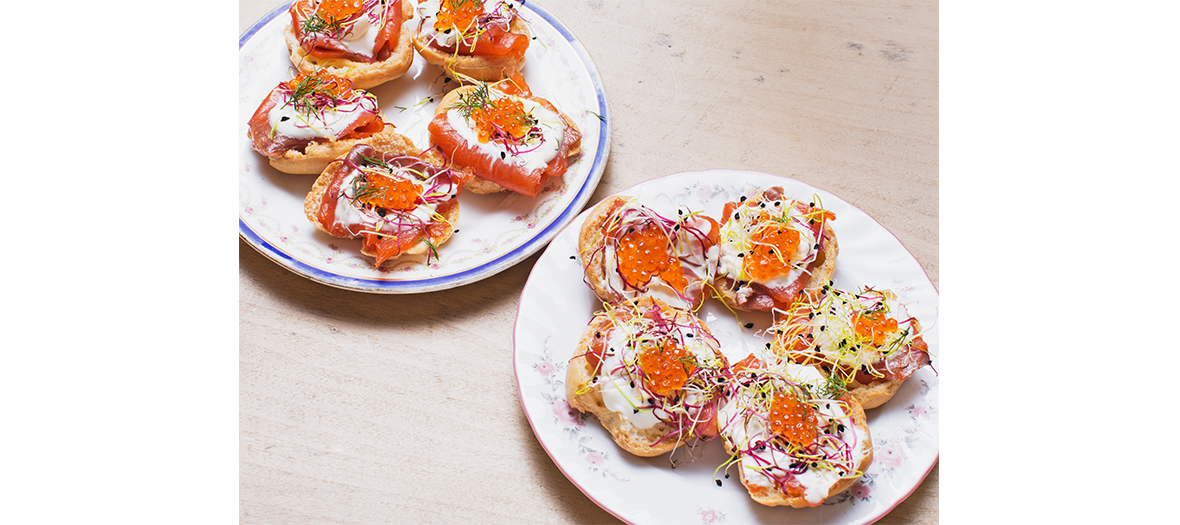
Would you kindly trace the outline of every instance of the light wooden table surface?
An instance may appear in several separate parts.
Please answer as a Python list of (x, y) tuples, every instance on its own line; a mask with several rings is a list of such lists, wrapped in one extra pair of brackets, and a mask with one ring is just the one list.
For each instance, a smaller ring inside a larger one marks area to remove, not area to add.
[[(320, 285), (288, 272), (240, 241), (239, 321), (240, 355), (240, 522), (249, 523), (608, 523), (619, 521), (591, 501), (556, 468), (533, 434), (519, 401), (513, 370), (512, 331), (521, 290), (538, 255), (484, 281), (454, 289), (417, 295), (369, 295)], [(937, 286), (939, 282), (939, 35), (937, 2), (930, 0), (644, 2), (615, 0), (538, 1), (581, 40), (600, 73), (611, 110), (612, 141), (606, 170), (590, 204), (645, 180), (679, 172), (718, 168), (760, 171), (791, 177), (835, 194), (869, 214), (899, 238)], [(917, 490), (878, 523), (938, 523), (939, 470), (937, 464)], [(279, 4), (275, 0), (241, 0), (241, 32)]]

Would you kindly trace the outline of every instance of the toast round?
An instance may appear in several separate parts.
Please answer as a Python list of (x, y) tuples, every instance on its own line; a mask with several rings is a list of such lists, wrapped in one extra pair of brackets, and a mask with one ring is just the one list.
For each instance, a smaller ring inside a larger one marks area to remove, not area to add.
[[(341, 238), (355, 238), (361, 235), (337, 224), (325, 224), (319, 212), (326, 198), (330, 199), (329, 191), (340, 170), (347, 170), (346, 160), (358, 165), (364, 156), (391, 163), (408, 163), (407, 158), (414, 158), (420, 161), (413, 167), (435, 172), (444, 170), (441, 156), (434, 149), (420, 154), (408, 140), (403, 143), (397, 143), (381, 151), (367, 145), (360, 145), (330, 164), (317, 179), (305, 199), (304, 212), (311, 223), (326, 234)], [(378, 266), (388, 260), (395, 260), (404, 256), (420, 255), (439, 247), (451, 237), (459, 217), (459, 203), (452, 198), (450, 202), (440, 208), (436, 216), (430, 218), (429, 226), (420, 227), (408, 247), (384, 261), (376, 250), (370, 248), (367, 243), (362, 243), (361, 254), (377, 259)], [(452, 196), (457, 194), (460, 184), (455, 184), (455, 190)], [(421, 242), (422, 237), (429, 242)]]
[(384, 60), (373, 62), (360, 62), (343, 58), (320, 58), (309, 55), (302, 47), (290, 23), (284, 29), (283, 34), (287, 44), (291, 62), (298, 71), (310, 74), (315, 71), (322, 69), (334, 75), (351, 80), (355, 89), (367, 89), (403, 76), (412, 64), (414, 56), (413, 35), (416, 25), (415, 12), (412, 0), (402, 0), (401, 7), (403, 20), (397, 43), (393, 47), (389, 56)]
[[(825, 499), (845, 490), (864, 474), (874, 458), (871, 437), (864, 409), (848, 394), (836, 399), (825, 398), (822, 392), (823, 375), (810, 367), (788, 365), (746, 370), (735, 375), (735, 387), (730, 393), (730, 400), (721, 410), (718, 420), (718, 433), (739, 471), (739, 479), (754, 501), (767, 506), (813, 507), (822, 504)], [(770, 419), (775, 392), (789, 392), (798, 400), (803, 399), (814, 415), (815, 441), (805, 446), (792, 443), (767, 428), (766, 422)]]
[(867, 288), (855, 293), (824, 286), (823, 294), (815, 299), (797, 303), (768, 330), (775, 335), (771, 347), (775, 354), (798, 363), (817, 365), (825, 375), (838, 377), (850, 394), (865, 409), (876, 408), (889, 400), (906, 380), (922, 367), (931, 363), (927, 347), (921, 335), (921, 326), (916, 318), (911, 317), (892, 291)]
[[(452, 163), (456, 169), (464, 171), (469, 175), (463, 189), (474, 194), (490, 194), (502, 192), (509, 190), (496, 182), (485, 178), (471, 167), (456, 163), (451, 159)], [(435, 109), (435, 117), (443, 115), (460, 102), (461, 97), (478, 89), (477, 86), (468, 85), (456, 88), (444, 95)], [(558, 110), (558, 114), (568, 131), (580, 134), (576, 125), (572, 119), (562, 111)], [(580, 140), (568, 150), (567, 159), (575, 157), (580, 151)], [(543, 187), (547, 187), (552, 180), (559, 177), (548, 177)], [(541, 100), (530, 96), (513, 95), (522, 98)], [(433, 147), (433, 138), (427, 137)], [(494, 90), (494, 84), (489, 87)]]
[[(821, 292), (822, 288), (830, 284), (835, 272), (839, 246), (829, 217), (824, 219), (818, 229), (818, 238), (813, 239), (818, 248), (808, 248), (808, 252), (814, 254), (814, 258), (800, 271), (793, 270), (787, 283), (780, 283), (781, 276), (768, 281), (762, 281), (744, 274), (741, 262), (751, 249), (751, 244), (740, 231), (731, 209), (740, 209), (752, 202), (756, 204), (776, 204), (780, 202), (789, 207), (798, 201), (782, 197), (782, 187), (773, 187), (764, 191), (754, 199), (728, 203), (722, 222), (723, 226), (717, 272), (713, 280), (715, 296), (732, 309), (754, 311), (786, 310), (797, 300), (813, 296)], [(792, 222), (792, 228), (809, 238), (815, 237), (815, 233)], [(810, 208), (809, 214), (820, 217), (830, 213), (818, 208)], [(790, 258), (790, 262), (804, 264), (800, 259)]]
[[(630, 196), (613, 196), (605, 199), (591, 209), (579, 232), (579, 256), (583, 265), (585, 281), (598, 298), (606, 302), (636, 299), (643, 296), (656, 296), (673, 307), (695, 311), (707, 300), (706, 287), (712, 279), (711, 271), (715, 266), (715, 246), (717, 239), (717, 223), (704, 215), (679, 214), (675, 220), (665, 219)], [(678, 290), (657, 275), (646, 282), (629, 283), (620, 270), (618, 248), (621, 240), (631, 229), (659, 227), (668, 241), (666, 249), (685, 278), (684, 290)]]
[[(566, 385), (567, 400), (572, 408), (595, 416), (621, 448), (637, 456), (654, 457), (671, 451), (695, 438), (714, 434), (715, 403), (720, 399), (723, 383), (716, 380), (727, 366), (716, 340), (702, 321), (688, 313), (671, 308), (657, 299), (644, 297), (634, 303), (627, 302), (607, 306), (590, 321), (578, 344), (567, 370)], [(644, 371), (637, 363), (644, 352), (676, 352), (670, 347), (658, 347), (651, 344), (653, 337), (666, 339), (670, 335), (687, 355), (680, 357), (694, 365), (683, 386), (667, 390), (659, 385), (659, 372)], [(637, 350), (627, 346), (627, 340), (641, 341)], [(677, 328), (667, 331), (670, 324)], [(663, 324), (652, 319), (663, 319)]]
[[(457, 81), (464, 82), (472, 79), (483, 82), (494, 82), (505, 78), (504, 73), (506, 69), (522, 70), (526, 60), (523, 52), (519, 58), (511, 55), (468, 55), (447, 51), (436, 45), (424, 26), (427, 20), (420, 15), (412, 31), (413, 35), (412, 42), (414, 49), (429, 63), (441, 68), (445, 75)], [(509, 24), (510, 32), (531, 37), (527, 23), (517, 15)]]

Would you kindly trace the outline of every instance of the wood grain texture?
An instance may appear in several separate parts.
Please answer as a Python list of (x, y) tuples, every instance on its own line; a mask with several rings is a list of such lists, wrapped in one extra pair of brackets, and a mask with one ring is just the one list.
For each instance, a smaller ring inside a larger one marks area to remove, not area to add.
[[(513, 368), (512, 332), (521, 289), (538, 256), (481, 282), (455, 289), (416, 295), (372, 295), (334, 289), (292, 274), (239, 242), (240, 450), (239, 511), (241, 523), (618, 523), (617, 519), (593, 503), (557, 469), (536, 439), (521, 408)], [(613, 140), (605, 174), (589, 205), (642, 181), (678, 172), (718, 168), (760, 171), (792, 177), (835, 194), (863, 210), (896, 235), (938, 286), (938, 3), (933, 1), (727, 2), (632, 2), (597, 0), (537, 2), (578, 35), (600, 72), (610, 105)], [(878, 523), (938, 523), (938, 465), (915, 492)], [(240, 27), (243, 31), (278, 4), (273, 0), (241, 0)]]

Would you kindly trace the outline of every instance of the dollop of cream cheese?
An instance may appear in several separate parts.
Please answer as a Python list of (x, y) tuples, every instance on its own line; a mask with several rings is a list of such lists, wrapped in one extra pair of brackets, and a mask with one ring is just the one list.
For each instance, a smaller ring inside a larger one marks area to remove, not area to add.
[(479, 142), (478, 133), (469, 120), (465, 118), (459, 109), (451, 109), (447, 111), (447, 119), (450, 125), (468, 143), (474, 145), (484, 154), (501, 159), (505, 162), (520, 166), (528, 171), (543, 169), (556, 157), (565, 131), (565, 125), (559, 115), (536, 102), (526, 98), (514, 97), (489, 88), (489, 95), (494, 99), (508, 97), (517, 98), (522, 104), (524, 111), (538, 121), (537, 125), (541, 130), (541, 137), (530, 139), (519, 148), (524, 151), (514, 154), (498, 141)]
[(299, 111), (292, 105), (277, 104), (269, 113), (268, 117), (271, 128), (278, 134), (301, 139), (331, 138), (341, 136), (362, 113), (369, 112), (376, 113), (378, 105), (375, 98), (369, 94), (358, 90), (357, 93), (361, 95), (356, 101), (320, 111), (305, 113)]
[[(754, 403), (755, 389), (741, 389), (719, 409), (719, 419), (725, 423), (722, 436), (741, 451), (750, 448), (748, 444), (773, 439), (764, 417), (744, 417), (745, 409)], [(775, 446), (767, 446), (760, 450), (750, 450), (744, 454), (740, 463), (747, 484), (754, 486), (775, 488), (776, 484), (771, 475), (763, 473), (764, 468), (771, 471), (778, 470), (765, 465), (790, 465), (791, 457)], [(838, 420), (844, 427), (844, 431), (831, 434), (849, 446), (851, 455), (851, 465), (856, 466), (864, 459), (866, 452), (857, 429), (850, 416), (843, 411), (840, 404), (833, 400), (829, 403), (819, 403), (817, 409), (821, 418)], [(844, 476), (832, 469), (810, 468), (793, 476), (804, 488), (804, 498), (809, 504), (817, 505), (825, 499), (831, 489)], [(813, 367), (786, 363), (784, 375), (797, 382), (804, 383), (822, 384), (825, 380), (823, 375)]]
[(358, 54), (372, 57), (374, 54), (374, 48), (376, 44), (376, 40), (381, 28), (378, 24), (374, 24), (370, 23), (369, 15), (361, 15), (352, 28), (341, 40), (345, 47)]
[[(857, 369), (864, 365), (869, 366), (885, 352), (881, 351), (898, 345), (898, 340), (906, 337), (905, 329), (910, 315), (892, 292), (881, 293), (868, 300), (857, 299), (851, 292), (839, 291), (838, 295), (834, 293), (828, 294), (817, 307), (816, 315), (807, 320), (814, 343), (824, 355), (835, 359), (840, 366), (850, 369)], [(878, 298), (882, 301), (886, 312), (885, 317), (897, 321), (899, 329), (888, 334), (883, 341), (880, 348), (868, 344), (858, 347), (854, 346), (858, 342), (867, 342), (868, 336), (858, 336), (855, 330), (854, 320), (858, 313), (872, 309)], [(910, 332), (909, 337), (915, 336)]]
[(757, 229), (759, 216), (764, 210), (774, 217), (781, 217), (785, 207), (787, 221), (782, 225), (800, 233), (800, 240), (793, 253), (785, 254), (788, 262), (792, 267), (787, 273), (776, 276), (767, 281), (756, 281), (770, 288), (786, 286), (794, 282), (806, 269), (806, 264), (815, 250), (816, 238), (809, 228), (800, 225), (802, 213), (789, 200), (781, 199), (767, 202), (766, 207), (739, 205), (735, 211), (738, 217), (732, 216), (726, 217), (721, 227), (717, 273), (735, 280), (752, 281), (750, 277), (742, 273), (744, 257), (749, 255), (754, 246), (751, 236)]

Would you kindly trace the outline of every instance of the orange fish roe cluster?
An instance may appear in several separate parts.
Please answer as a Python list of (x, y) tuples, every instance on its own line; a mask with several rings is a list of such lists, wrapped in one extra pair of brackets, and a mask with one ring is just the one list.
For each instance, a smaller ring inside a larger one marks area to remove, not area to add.
[(687, 284), (680, 261), (670, 253), (670, 242), (665, 232), (653, 223), (631, 230), (620, 238), (617, 253), (619, 269), (627, 283), (637, 286), (649, 282), (652, 276), (658, 276), (676, 290), (683, 291)]
[(343, 98), (351, 89), (351, 81), (327, 73), (322, 70), (317, 70), (310, 75), (301, 71), (295, 78), (286, 82), (286, 86), (293, 91), (297, 98), (321, 96), (337, 99)]
[(421, 201), (421, 186), (407, 179), (376, 174), (368, 174), (368, 196), (362, 199), (366, 203), (379, 207), (395, 210), (409, 210), (415, 208)]
[(316, 12), (323, 17), (331, 17), (337, 20), (344, 20), (359, 12), (363, 9), (363, 4), (362, 0), (321, 0), (317, 8)]
[(502, 97), (471, 111), (471, 118), (478, 135), (479, 141), (486, 143), (494, 137), (510, 136), (522, 139), (533, 126), (533, 120), (525, 111), (523, 105), (519, 99), (508, 97)]
[(433, 28), (438, 31), (444, 31), (452, 28), (462, 33), (467, 32), (475, 22), (476, 18), (483, 13), (483, 0), (444, 0), (441, 5)]
[(647, 377), (647, 385), (653, 393), (663, 396), (681, 388), (686, 384), (689, 375), (696, 367), (690, 362), (687, 352), (671, 338), (667, 338), (660, 346), (651, 345), (643, 349), (639, 357), (639, 365)]
[(885, 317), (883, 313), (877, 312), (872, 312), (868, 313), (859, 313), (855, 316), (854, 323), (854, 329), (857, 336), (872, 340), (872, 345), (881, 345), (888, 334), (898, 329), (898, 322), (894, 319)]
[(789, 442), (802, 447), (810, 446), (816, 439), (818, 433), (815, 409), (808, 404), (800, 401), (794, 392), (776, 392), (773, 399), (770, 414), (770, 430), (776, 434), (781, 435)]
[(750, 236), (754, 248), (743, 258), (743, 272), (753, 280), (762, 281), (767, 281), (777, 276), (788, 272), (790, 267), (790, 254), (795, 253), (800, 242), (800, 236), (798, 232), (784, 225), (770, 221), (770, 216), (763, 212), (758, 219), (764, 226)]

